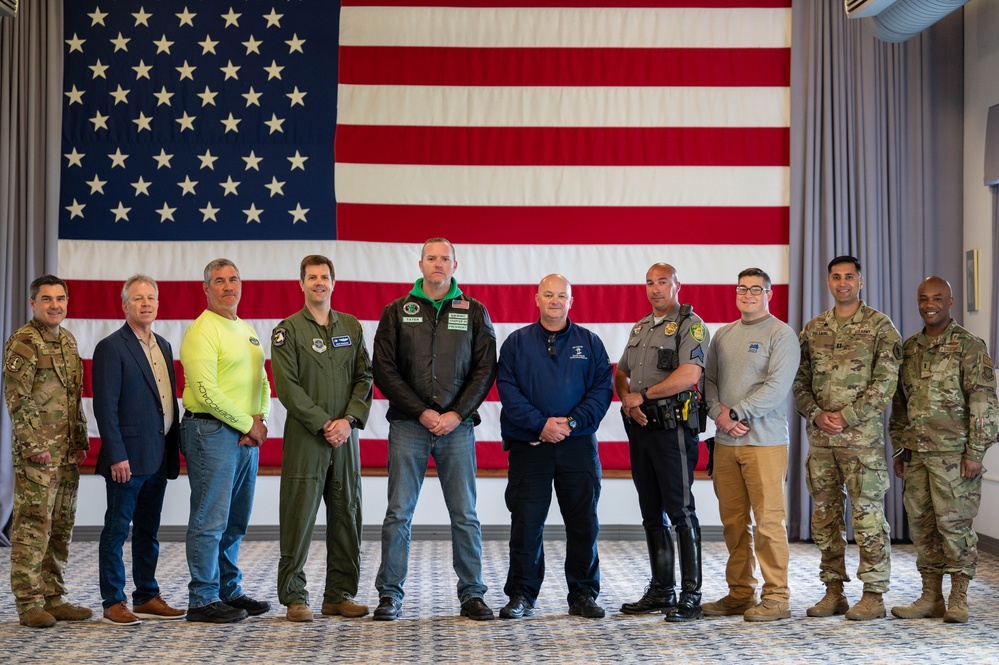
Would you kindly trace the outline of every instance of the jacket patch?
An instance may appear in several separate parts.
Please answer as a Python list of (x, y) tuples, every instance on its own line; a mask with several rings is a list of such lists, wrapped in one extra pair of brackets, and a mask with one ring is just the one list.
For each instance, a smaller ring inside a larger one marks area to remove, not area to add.
[(276, 346), (278, 347), (283, 346), (287, 339), (287, 331), (285, 327), (281, 327), (274, 330), (272, 336), (272, 346)]
[(423, 322), (423, 316), (402, 316), (402, 322), (408, 324), (419, 324)]
[(693, 323), (689, 329), (691, 337), (699, 344), (704, 341), (706, 334), (706, 329), (703, 323)]
[(402, 309), (404, 313), (411, 316), (419, 313), (421, 308), (419, 303), (410, 301), (404, 304)]
[(325, 352), (327, 348), (323, 339), (321, 338), (314, 338), (312, 341), (312, 349), (318, 353)]
[(447, 329), (449, 330), (468, 331), (468, 314), (451, 311), (448, 314), (448, 322)]
[(345, 336), (341, 336), (333, 337), (331, 340), (332, 346), (336, 348), (338, 347), (351, 346), (352, 342), (349, 336), (343, 335)]

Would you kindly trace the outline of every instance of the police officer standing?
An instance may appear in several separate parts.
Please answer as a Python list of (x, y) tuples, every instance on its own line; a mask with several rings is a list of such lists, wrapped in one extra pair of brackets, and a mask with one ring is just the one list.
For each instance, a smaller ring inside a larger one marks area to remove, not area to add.
[(358, 617), (368, 614), (368, 607), (355, 603), (360, 569), (361, 507), (360, 455), (357, 431), (368, 419), (372, 396), (371, 366), (360, 323), (354, 316), (330, 309), (335, 282), (334, 266), (326, 256), (310, 255), (301, 260), (300, 285), (305, 296), (305, 308), (280, 322), (273, 332), (271, 350), (275, 391), (288, 413), (284, 428), (280, 498), (280, 559), (278, 569), (278, 601), (288, 606), (287, 618), (292, 621), (313, 621), (304, 572), (320, 500), (326, 503), (327, 572), (322, 614)]
[[(884, 516), (883, 498), (889, 486), (882, 416), (896, 388), (902, 347), (899, 335), (888, 316), (866, 305), (858, 296), (864, 282), (859, 261), (851, 256), (840, 256), (829, 262), (827, 284), (836, 306), (809, 321), (799, 336), (801, 361), (792, 387), (798, 413), (805, 419), (809, 446), (806, 462), (808, 488), (814, 503), (811, 525), (813, 539), (821, 551), (820, 578), (826, 586), (825, 597), (806, 611), (808, 616), (821, 617), (843, 614), (850, 620), (869, 620), (886, 617), (882, 595), (888, 588), (890, 573), (890, 551), (889, 528)], [(853, 526), (860, 557), (858, 576), (865, 586), (862, 599), (850, 608), (842, 586), (848, 580), (845, 563), (846, 540), (845, 500), (848, 495), (853, 509)]]
[[(980, 507), (984, 455), (997, 437), (999, 412), (994, 367), (985, 343), (956, 323), (950, 316), (953, 299), (949, 282), (933, 275), (922, 282), (917, 291), (919, 313), (925, 324), (923, 330), (907, 339), (891, 416), (889, 429), (895, 454), (894, 471), (899, 478), (904, 478), (904, 501), (923, 585), (921, 595), (912, 605), (892, 607), (892, 615), (901, 618), (943, 618), (945, 622), (963, 623), (968, 621), (967, 588), (977, 569), (977, 535), (971, 524)], [(943, 574), (951, 575), (950, 601), (945, 608), (942, 590)]]
[(68, 291), (65, 281), (52, 275), (45, 275), (31, 282), (29, 303), (33, 313), (33, 319), (14, 333), (6, 342), (4, 352), (4, 395), (13, 430), (12, 453), (15, 476), (11, 542), (11, 586), (21, 624), (30, 627), (50, 627), (59, 621), (76, 621), (91, 618), (92, 610), (65, 601), (66, 588), (63, 575), (76, 514), (80, 464), (85, 459), (89, 444), (86, 419), (82, 407), (83, 369), (75, 337), (60, 325), (67, 315)]
[[(654, 310), (636, 324), (618, 365), (615, 381), (629, 439), (632, 475), (638, 493), (653, 574), (645, 594), (637, 602), (624, 604), (620, 610), (629, 615), (665, 611), (667, 621), (682, 622), (701, 618), (701, 534), (692, 492), (693, 475), (698, 457), (698, 434), (703, 428), (701, 418), (706, 416), (699, 397), (709, 335), (706, 326), (688, 304), (680, 305), (677, 298), (681, 286), (673, 266), (658, 262), (647, 271), (646, 292)], [(678, 602), (675, 594), (674, 553), (670, 522), (676, 530), (681, 572), (681, 594)]]
[(603, 344), (596, 334), (569, 321), (568, 315), (572, 302), (571, 286), (563, 276), (555, 274), (541, 280), (535, 299), (541, 315), (538, 322), (514, 331), (502, 345), (496, 382), (502, 404), (500, 423), (504, 445), (509, 451), (509, 475), (505, 501), (511, 512), (510, 565), (505, 590), (511, 601), (499, 611), (501, 618), (531, 617), (544, 577), (543, 533), (554, 486), (567, 532), (565, 570), (570, 614), (590, 618), (603, 618), (606, 612), (594, 602), (600, 590), (597, 505), (600, 493), (601, 473), (596, 431), (612, 399), (612, 368)]

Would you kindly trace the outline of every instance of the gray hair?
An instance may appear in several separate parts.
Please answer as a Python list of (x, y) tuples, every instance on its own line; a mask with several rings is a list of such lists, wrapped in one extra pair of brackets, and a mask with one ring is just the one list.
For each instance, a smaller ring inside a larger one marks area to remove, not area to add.
[(205, 286), (210, 285), (212, 273), (223, 268), (231, 266), (236, 272), (239, 278), (239, 271), (235, 264), (231, 260), (224, 258), (218, 258), (208, 263), (204, 270), (204, 282)]
[(126, 280), (121, 291), (122, 304), (127, 304), (128, 291), (131, 286), (136, 283), (144, 283), (149, 285), (158, 293), (158, 286), (156, 281), (152, 277), (142, 274), (135, 274)]

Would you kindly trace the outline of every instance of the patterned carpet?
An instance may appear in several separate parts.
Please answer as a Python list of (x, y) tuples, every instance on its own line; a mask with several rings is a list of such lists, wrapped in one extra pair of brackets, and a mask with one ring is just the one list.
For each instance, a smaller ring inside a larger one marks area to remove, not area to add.
[[(646, 582), (647, 564), (642, 541), (601, 542), (603, 592), (598, 600), (609, 612), (605, 620), (588, 620), (567, 616), (562, 568), (564, 540), (547, 543), (548, 575), (534, 618), (516, 621), (473, 622), (459, 617), (448, 541), (415, 541), (402, 621), (391, 622), (323, 617), (308, 625), (286, 622), (282, 608), (227, 627), (181, 622), (147, 622), (132, 628), (118, 628), (93, 620), (42, 630), (19, 627), (9, 588), (9, 551), (0, 555), (0, 663), (224, 663), (231, 662), (540, 663), (721, 662), (782, 663), (999, 663), (998, 605), (999, 557), (983, 554), (979, 573), (970, 591), (971, 622), (954, 626), (937, 620), (850, 622), (842, 618), (810, 619), (804, 612), (824, 591), (817, 578), (818, 553), (811, 544), (791, 544), (792, 619), (769, 624), (748, 624), (739, 617), (708, 619), (687, 624), (668, 624), (658, 615), (633, 617), (616, 613), (620, 604), (638, 598)], [(272, 541), (245, 542), (241, 558), (248, 594), (275, 602), (277, 543)], [(79, 542), (72, 545), (68, 581), (74, 601), (100, 609), (96, 572), (97, 542)], [(183, 543), (164, 543), (159, 575), (165, 598), (174, 605), (185, 606), (187, 575)], [(912, 546), (895, 546), (892, 588), (885, 598), (887, 606), (909, 603), (920, 593)], [(508, 553), (504, 541), (484, 542), (485, 580), (491, 587), (486, 599), (496, 611), (505, 601), (502, 591)], [(724, 544), (704, 543), (705, 601), (724, 595)], [(373, 582), (379, 558), (378, 542), (364, 541), (360, 601), (375, 605), (377, 600)], [(314, 542), (307, 573), (315, 599), (326, 551)], [(861, 585), (854, 580), (846, 590), (852, 602), (859, 598)], [(847, 565), (856, 568), (856, 550), (851, 547)]]

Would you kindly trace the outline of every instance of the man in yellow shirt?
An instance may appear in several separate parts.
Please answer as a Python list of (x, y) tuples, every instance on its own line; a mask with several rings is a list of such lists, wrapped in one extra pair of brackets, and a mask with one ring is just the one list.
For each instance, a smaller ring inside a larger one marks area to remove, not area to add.
[(186, 460), (191, 492), (189, 525), (187, 535), (187, 556), (190, 573), (188, 622), (230, 623), (269, 611), (270, 603), (246, 597), (240, 585), (242, 574), (238, 566), (239, 546), (248, 526), (258, 465), (259, 447), (266, 439), (271, 390), (264, 368), (264, 352), (254, 328), (236, 316), (241, 293), (241, 278), (235, 265), (229, 259), (216, 259), (205, 266), (203, 287), (207, 297), (207, 309), (188, 327), (179, 350), (185, 376), (183, 403), (186, 412), (181, 427), (181, 444)]

